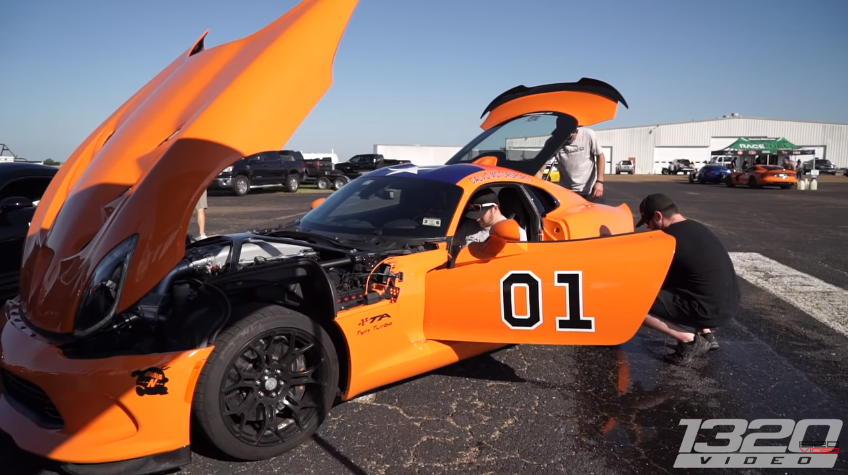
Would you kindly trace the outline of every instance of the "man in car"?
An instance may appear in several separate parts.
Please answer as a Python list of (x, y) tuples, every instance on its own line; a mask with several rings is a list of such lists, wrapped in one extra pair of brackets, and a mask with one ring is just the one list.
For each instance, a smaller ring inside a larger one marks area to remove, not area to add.
[(705, 355), (709, 351), (719, 347), (711, 330), (723, 325), (736, 316), (740, 306), (740, 293), (733, 263), (721, 242), (705, 225), (682, 216), (673, 201), (665, 194), (651, 194), (640, 203), (641, 218), (636, 227), (646, 226), (651, 230), (660, 230), (674, 237), (676, 241), (675, 253), (666, 278), (645, 320), (644, 325), (676, 339), (678, 343), (676, 352), (666, 357), (669, 362), (679, 365), (687, 365), (695, 358)]
[[(472, 219), (467, 226), (473, 226), (472, 230), (466, 227), (462, 235), (466, 235), (465, 242), (467, 244), (473, 242), (483, 242), (488, 239), (491, 227), (498, 222), (508, 219), (501, 212), (499, 199), (495, 192), (491, 190), (484, 190), (469, 201), (465, 217)], [(520, 227), (521, 241), (527, 241), (527, 237), (526, 230)]]

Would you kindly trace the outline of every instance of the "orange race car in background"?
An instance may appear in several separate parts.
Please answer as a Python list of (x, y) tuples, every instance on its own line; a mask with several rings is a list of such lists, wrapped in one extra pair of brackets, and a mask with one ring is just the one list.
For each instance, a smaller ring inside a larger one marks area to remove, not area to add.
[[(81, 144), (56, 175), (37, 209), (25, 243), (19, 295), (2, 309), (0, 427), (24, 450), (59, 462), (70, 472), (148, 473), (189, 463), (192, 425), (224, 454), (247, 461), (273, 457), (294, 448), (317, 430), (335, 401), (345, 401), (363, 393), (509, 344), (614, 345), (628, 341), (638, 330), (663, 281), (674, 252), (674, 238), (658, 231), (635, 233), (631, 209), (593, 204), (564, 188), (534, 176), (576, 127), (613, 119), (622, 96), (610, 85), (596, 80), (509, 89), (486, 108), (482, 132), (444, 166), (388, 166), (363, 176), (316, 203), (308, 214), (288, 227), (231, 234), (190, 243), (186, 239), (194, 204), (220, 170), (249, 154), (281, 148), (330, 86), (334, 56), (357, 0), (308, 0), (254, 35), (206, 50), (202, 38), (124, 104)], [(485, 191), (494, 191), (510, 219), (495, 225), (489, 242), (463, 245), (470, 199)], [(534, 150), (522, 142), (527, 136), (547, 136), (548, 140)], [(529, 240), (518, 242), (522, 226)]]
[(764, 186), (779, 186), (783, 189), (788, 189), (794, 187), (797, 182), (796, 172), (786, 169), (780, 166), (772, 165), (756, 164), (742, 171), (732, 171), (725, 179), (725, 184), (729, 187), (733, 187), (737, 185), (746, 185), (752, 188), (760, 188)]

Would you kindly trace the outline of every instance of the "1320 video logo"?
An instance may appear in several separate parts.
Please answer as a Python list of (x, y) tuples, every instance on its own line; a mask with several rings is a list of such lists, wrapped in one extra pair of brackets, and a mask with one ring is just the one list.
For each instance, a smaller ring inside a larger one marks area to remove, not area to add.
[[(749, 422), (743, 419), (682, 419), (679, 425), (687, 426), (674, 467), (678, 468), (693, 468), (716, 467), (739, 468), (753, 467), (764, 468), (832, 468), (835, 464), (839, 450), (838, 439), (844, 422), (837, 419), (806, 419), (796, 422), (790, 419), (759, 419)], [(721, 428), (715, 435), (717, 446), (706, 442), (695, 442), (701, 430)], [(827, 427), (827, 432), (824, 437), (808, 436), (808, 429), (815, 428), (810, 433), (818, 433), (821, 427)], [(771, 445), (757, 445), (757, 441), (765, 441)], [(724, 428), (733, 428), (729, 431), (723, 431)], [(780, 430), (774, 431), (775, 426)]]

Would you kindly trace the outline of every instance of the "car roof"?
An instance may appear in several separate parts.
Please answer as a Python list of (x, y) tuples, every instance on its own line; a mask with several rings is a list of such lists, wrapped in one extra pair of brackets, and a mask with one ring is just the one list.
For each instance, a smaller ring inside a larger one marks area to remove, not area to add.
[(37, 163), (19, 162), (0, 162), (0, 181), (4, 181), (8, 179), (24, 176), (53, 176), (60, 170), (56, 167)]

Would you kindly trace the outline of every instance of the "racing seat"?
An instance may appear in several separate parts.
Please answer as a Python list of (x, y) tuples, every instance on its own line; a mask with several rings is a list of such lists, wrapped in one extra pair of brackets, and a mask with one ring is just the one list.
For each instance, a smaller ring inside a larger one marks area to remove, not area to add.
[(500, 209), (502, 214), (506, 217), (516, 220), (520, 227), (526, 231), (528, 224), (525, 207), (517, 189), (508, 187), (502, 189), (498, 194), (498, 199), (500, 203)]

